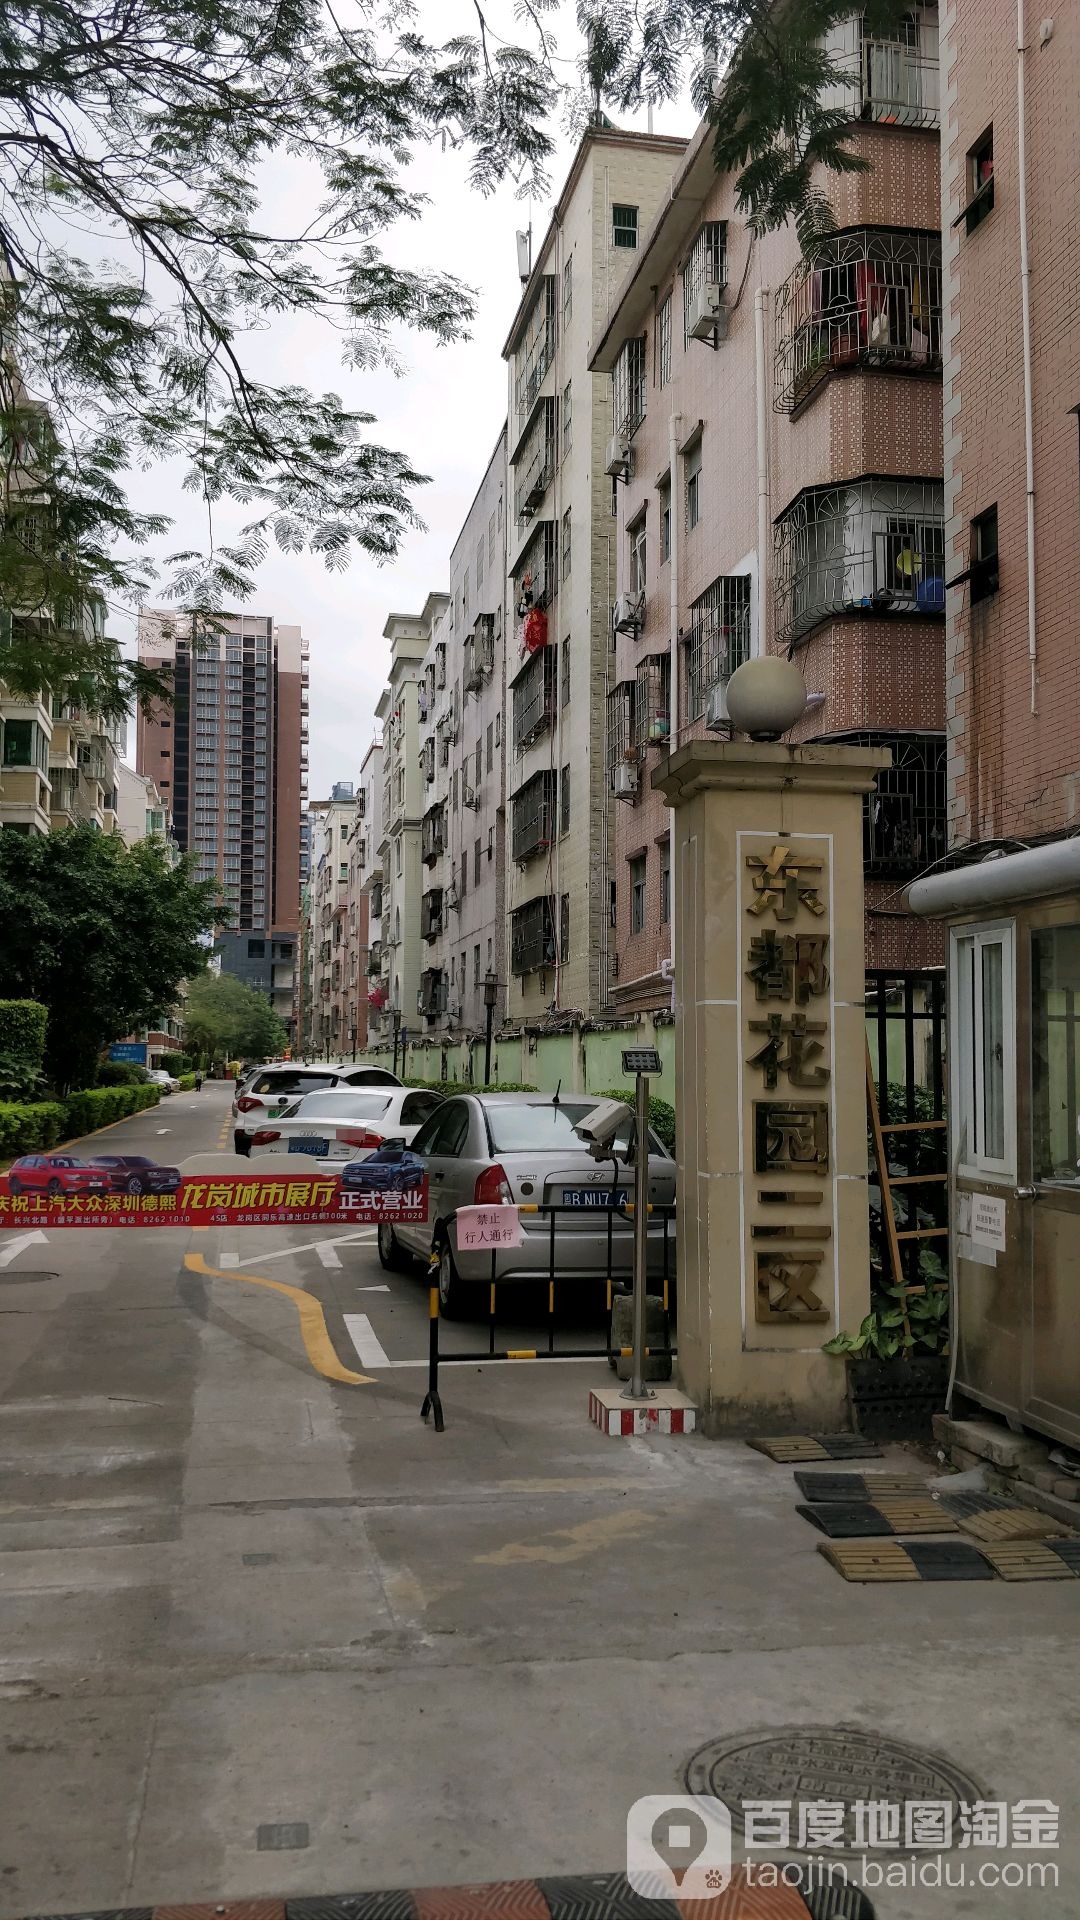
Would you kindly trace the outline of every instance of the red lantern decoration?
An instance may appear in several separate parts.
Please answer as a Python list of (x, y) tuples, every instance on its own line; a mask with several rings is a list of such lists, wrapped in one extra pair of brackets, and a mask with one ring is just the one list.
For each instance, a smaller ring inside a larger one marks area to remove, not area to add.
[(534, 607), (529, 612), (524, 623), (524, 645), (527, 652), (531, 654), (538, 652), (548, 643), (548, 625), (546, 613), (543, 609)]

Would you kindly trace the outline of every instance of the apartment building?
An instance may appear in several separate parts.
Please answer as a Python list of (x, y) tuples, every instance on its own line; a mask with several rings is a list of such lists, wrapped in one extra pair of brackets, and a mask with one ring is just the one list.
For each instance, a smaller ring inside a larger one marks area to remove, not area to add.
[[(43, 688), (35, 699), (16, 699), (0, 681), (0, 828), (29, 835), (40, 835), (83, 823), (105, 832), (116, 831), (117, 765), (126, 744), (127, 719), (109, 721), (90, 709)], [(105, 603), (94, 600), (86, 605), (83, 616), (88, 634), (99, 640), (104, 636)]]
[(685, 140), (623, 132), (599, 122), (584, 135), (548, 228), (538, 245), (504, 349), (508, 368), (509, 472), (506, 506), (510, 585), (506, 646), (507, 798), (509, 969), (506, 1016), (517, 1024), (555, 1014), (594, 1014), (608, 1004), (612, 801), (605, 775), (605, 694), (611, 606), (616, 590), (615, 529), (603, 459), (610, 435), (610, 382), (589, 369), (589, 348), (618, 289), (639, 262), (644, 236), (668, 194), (686, 147)]
[(957, 1385), (976, 1400), (1076, 1447), (1080, 1442), (1080, 1371), (1074, 1334), (1075, 1277), (1080, 1259), (1080, 1097), (1076, 1070), (1080, 981), (1080, 705), (1075, 646), (1080, 585), (1078, 450), (1080, 354), (1074, 299), (1080, 271), (1080, 128), (1074, 108), (1080, 76), (1080, 20), (1074, 8), (1041, 9), (1004, 0), (950, 0), (942, 9), (944, 324), (946, 650), (951, 870), (912, 888), (912, 905), (950, 919), (950, 1102)]
[[(315, 1048), (314, 956), (316, 943), (313, 915), (313, 886), (309, 875), (302, 880), (301, 889), (296, 968), (294, 977), (293, 1048), (296, 1058), (307, 1058), (313, 1055)], [(310, 817), (305, 815), (307, 820), (310, 837)]]
[(311, 942), (312, 946), (313, 1050), (327, 1058), (339, 1058), (352, 1044), (347, 977), (350, 839), (355, 813), (355, 790), (353, 782), (335, 782), (327, 799), (310, 803), (309, 812), (312, 821)]
[(939, 69), (936, 7), (914, 6), (895, 40), (870, 39), (860, 13), (835, 30), (830, 50), (846, 74), (833, 102), (855, 125), (851, 148), (866, 170), (826, 178), (837, 231), (806, 259), (793, 229), (755, 239), (735, 203), (734, 179), (715, 173), (710, 126), (701, 126), (635, 258), (632, 273), (599, 328), (589, 367), (608, 378), (602, 467), (616, 496), (607, 670), (606, 789), (614, 807), (611, 946), (607, 979), (614, 1008), (625, 1015), (669, 1006), (673, 872), (668, 812), (650, 777), (662, 754), (696, 734), (727, 731), (725, 683), (751, 653), (787, 652), (800, 664), (811, 698), (795, 738), (889, 746), (895, 763), (867, 805), (864, 834), (867, 965), (916, 969), (941, 959), (940, 932), (905, 912), (902, 885), (945, 853), (944, 616)]
[(116, 828), (129, 846), (146, 839), (161, 841), (168, 851), (171, 861), (180, 858), (172, 828), (171, 812), (149, 776), (141, 774), (123, 762), (118, 762), (116, 768)]
[(360, 768), (349, 845), (349, 873), (346, 982), (348, 1003), (346, 1012), (350, 1033), (355, 1029), (357, 1049), (367, 1047), (371, 1009), (369, 997), (381, 975), (382, 872), (378, 850), (382, 839), (382, 746), (376, 741), (369, 746)]
[[(376, 849), (381, 873), (381, 976), (373, 989), (375, 996), (369, 1030), (375, 1040), (416, 1027), (420, 980), (427, 944), (422, 931), (423, 867), (421, 857), (425, 786), (420, 759), (420, 709), (426, 682), (424, 663), (433, 638), (449, 607), (449, 596), (443, 592), (430, 593), (419, 615), (390, 614), (383, 631), (391, 652), (389, 678), (375, 710), (381, 726), (382, 762), (381, 841)], [(375, 920), (368, 922), (374, 939)]]
[(230, 932), (267, 940), (297, 933), (299, 910), (300, 818), (306, 799), (308, 748), (308, 646), (298, 627), (283, 625), (267, 615), (229, 614), (212, 634), (193, 635), (189, 616), (158, 611), (141, 615), (138, 642), (140, 660), (173, 673), (174, 705), (139, 714), (137, 728), (137, 767), (152, 778), (171, 808), (180, 849), (195, 853), (199, 876), (218, 879), (230, 907)]
[(433, 1039), (478, 1037), (486, 1024), (485, 981), (493, 980), (495, 1019), (501, 1023), (506, 1004), (505, 899), (505, 749), (503, 711), (505, 677), (507, 432), (504, 425), (452, 553), (448, 603), (427, 650), (419, 694), (420, 756), (423, 783), (421, 936), (424, 946), (417, 1005), (417, 1036)]

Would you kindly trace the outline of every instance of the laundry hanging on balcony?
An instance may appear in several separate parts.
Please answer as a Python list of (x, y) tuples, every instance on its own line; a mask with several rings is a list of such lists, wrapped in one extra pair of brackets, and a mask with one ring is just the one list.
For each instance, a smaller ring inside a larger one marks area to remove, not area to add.
[(525, 619), (523, 638), (525, 650), (528, 654), (535, 654), (546, 646), (548, 638), (548, 624), (546, 612), (540, 608), (533, 607), (528, 612)]

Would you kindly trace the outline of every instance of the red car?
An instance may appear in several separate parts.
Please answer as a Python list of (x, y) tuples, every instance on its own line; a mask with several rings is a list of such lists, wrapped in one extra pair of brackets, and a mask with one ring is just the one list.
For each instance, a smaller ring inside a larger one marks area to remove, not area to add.
[(108, 1192), (111, 1180), (106, 1169), (65, 1154), (40, 1154), (24, 1156), (14, 1161), (9, 1171), (8, 1182), (10, 1194), (17, 1195), (24, 1192), (45, 1192), (53, 1195), (78, 1192)]
[(179, 1169), (155, 1163), (147, 1157), (134, 1155), (124, 1156), (103, 1154), (96, 1157), (92, 1165), (105, 1171), (110, 1189), (134, 1194), (143, 1193), (176, 1193), (182, 1181)]

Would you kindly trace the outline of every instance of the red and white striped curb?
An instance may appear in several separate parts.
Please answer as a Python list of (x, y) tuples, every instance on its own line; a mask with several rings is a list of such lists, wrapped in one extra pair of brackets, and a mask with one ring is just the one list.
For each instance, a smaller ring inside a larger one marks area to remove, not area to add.
[(693, 1407), (608, 1405), (596, 1392), (591, 1392), (589, 1404), (589, 1419), (609, 1436), (630, 1437), (653, 1432), (665, 1434), (682, 1434), (694, 1431), (696, 1423), (696, 1411)]

